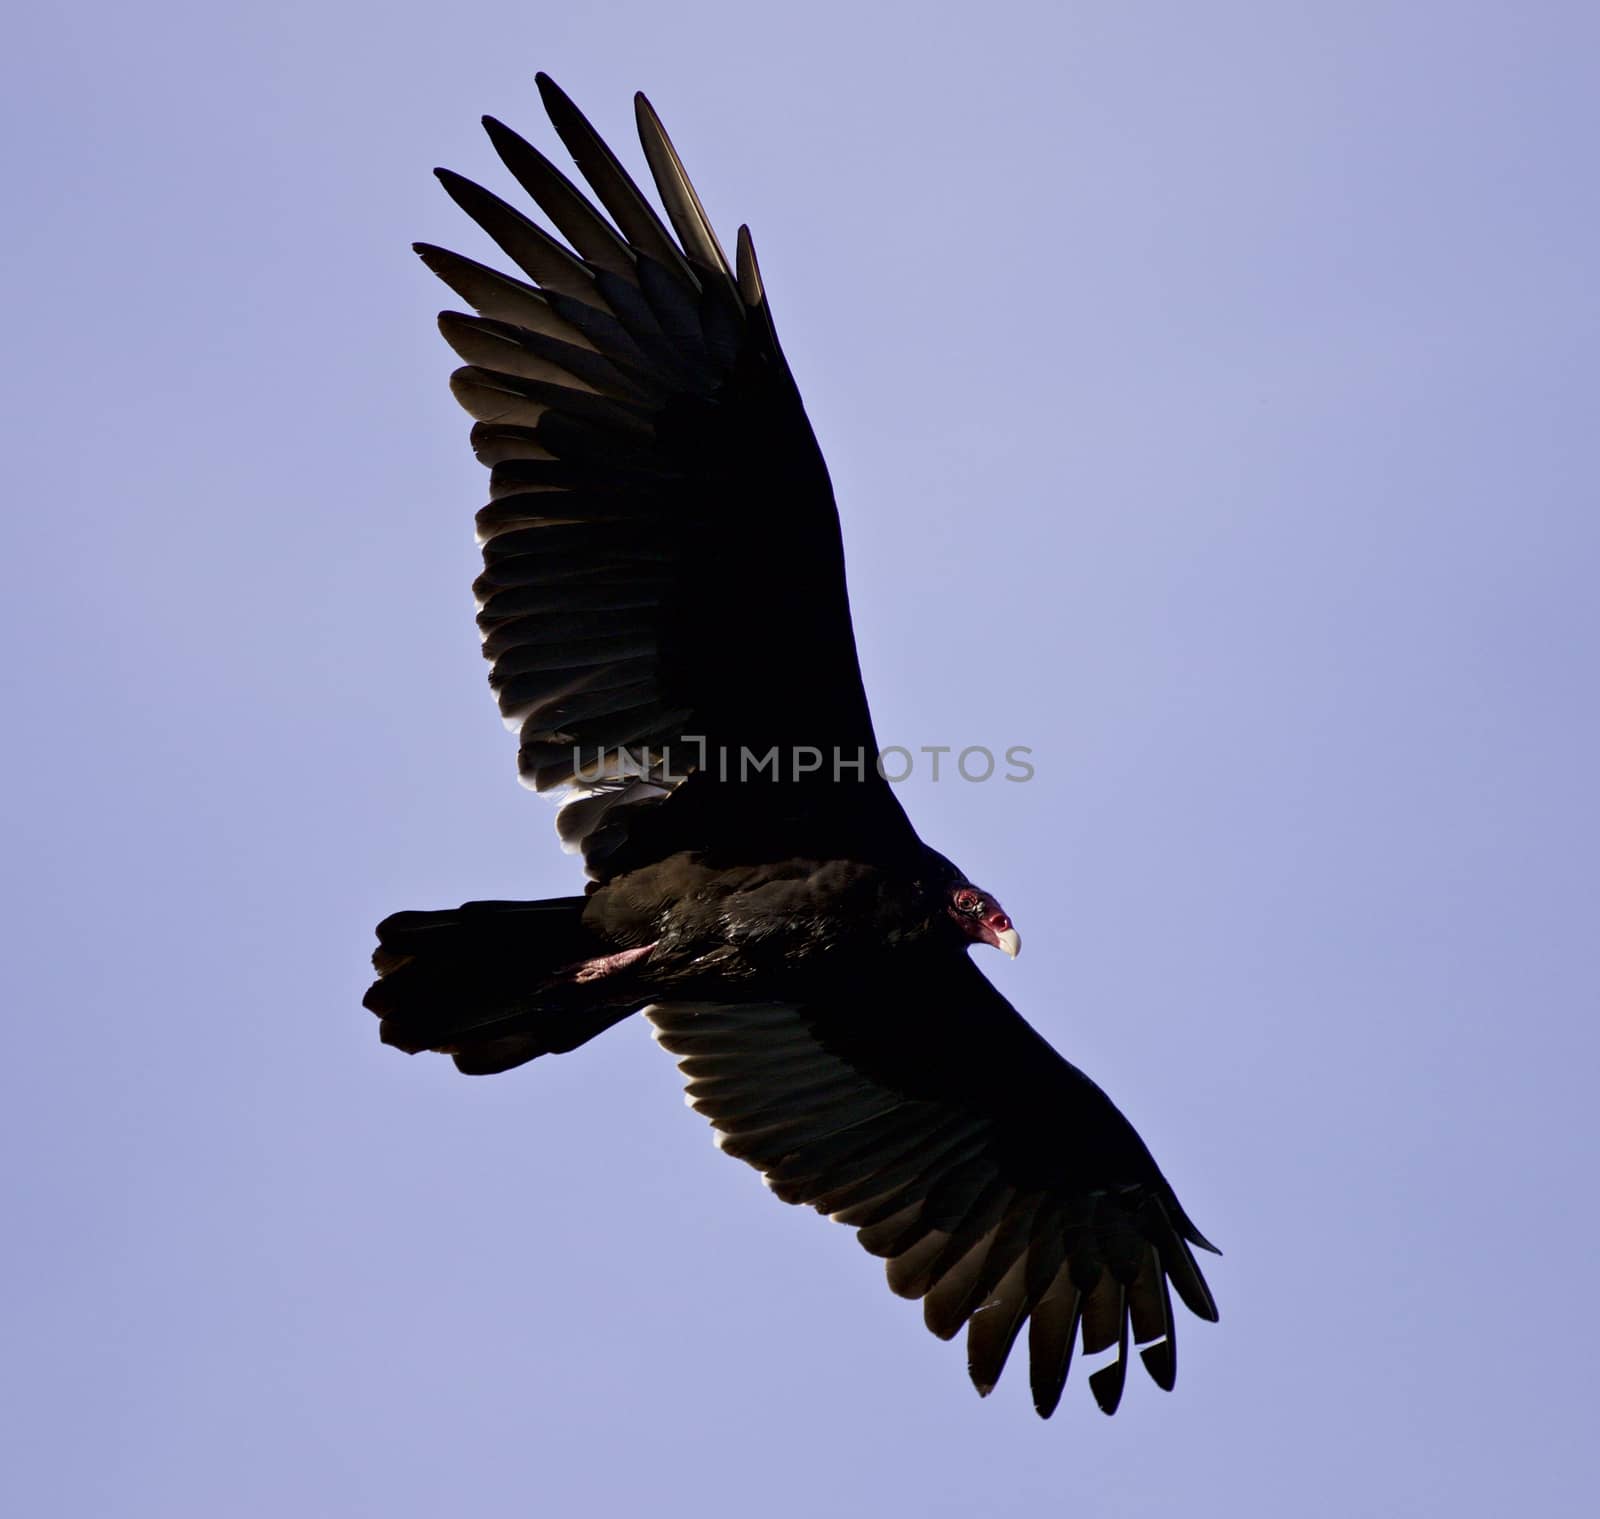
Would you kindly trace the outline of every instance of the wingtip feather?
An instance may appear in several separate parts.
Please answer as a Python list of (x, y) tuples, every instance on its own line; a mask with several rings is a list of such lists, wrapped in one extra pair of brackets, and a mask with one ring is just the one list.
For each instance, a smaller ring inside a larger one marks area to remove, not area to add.
[(747, 224), (741, 224), (738, 230), (736, 246), (737, 282), (741, 296), (746, 305), (753, 308), (763, 304), (765, 293), (754, 248), (752, 235)]
[(636, 92), (634, 99), (637, 132), (659, 194), (687, 255), (726, 280), (731, 291), (736, 282), (730, 264), (690, 177), (658, 114), (642, 92)]

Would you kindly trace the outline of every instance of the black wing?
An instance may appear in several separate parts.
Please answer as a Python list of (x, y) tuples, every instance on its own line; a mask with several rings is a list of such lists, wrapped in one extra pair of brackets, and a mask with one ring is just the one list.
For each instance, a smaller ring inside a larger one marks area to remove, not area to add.
[(773, 1192), (857, 1228), (866, 1250), (886, 1259), (891, 1290), (924, 1301), (926, 1325), (943, 1339), (967, 1325), (968, 1370), (981, 1395), (992, 1389), (1026, 1321), (1034, 1405), (1047, 1418), (1058, 1404), (1076, 1342), (1087, 1355), (1116, 1347), (1116, 1357), (1088, 1377), (1099, 1407), (1113, 1413), (1122, 1395), (1131, 1340), (1156, 1383), (1170, 1390), (1176, 1377), (1175, 1328), (1168, 1283), (1196, 1316), (1214, 1321), (1218, 1313), (1189, 1245), (1212, 1249), (1190, 1222), (1142, 1141), (1102, 1091), (1051, 1048), (969, 962), (960, 970), (905, 974), (827, 1005), (674, 1003), (647, 1008), (659, 1042), (680, 1059), (691, 1105), (716, 1127), (719, 1147), (759, 1169)]
[(491, 502), (477, 515), (486, 567), (476, 586), (490, 678), (507, 725), (520, 734), (523, 782), (567, 798), (557, 827), (600, 879), (694, 841), (752, 843), (902, 847), (914, 836), (875, 766), (877, 747), (854, 648), (838, 520), (826, 469), (776, 338), (748, 232), (741, 228), (733, 271), (649, 102), (635, 97), (641, 142), (672, 228), (670, 232), (586, 120), (545, 75), (538, 85), (552, 121), (609, 219), (526, 141), (491, 118), (484, 123), (505, 165), (570, 244), (570, 250), (498, 197), (449, 171), (437, 171), (450, 196), (494, 239), (532, 284), (426, 244), (420, 257), (479, 314), (443, 313), (440, 328), (464, 361), (452, 389), (474, 418), (473, 448), (491, 470)]

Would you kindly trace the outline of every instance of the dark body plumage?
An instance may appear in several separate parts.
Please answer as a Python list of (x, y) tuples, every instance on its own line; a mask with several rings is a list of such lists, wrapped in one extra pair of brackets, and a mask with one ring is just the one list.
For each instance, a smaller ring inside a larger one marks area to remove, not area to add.
[(1074, 1348), (1118, 1353), (1089, 1379), (1102, 1409), (1118, 1406), (1132, 1342), (1162, 1387), (1176, 1375), (1169, 1283), (1201, 1318), (1217, 1316), (1189, 1246), (1206, 1247), (1139, 1138), (1100, 1090), (1043, 1042), (969, 960), (974, 942), (1016, 950), (1016, 934), (996, 902), (918, 838), (874, 763), (878, 749), (855, 655), (838, 522), (828, 476), (774, 331), (747, 231), (729, 264), (652, 109), (638, 96), (639, 132), (671, 232), (567, 98), (541, 75), (543, 101), (605, 215), (538, 152), (496, 121), (485, 122), (502, 160), (571, 246), (474, 184), (439, 170), (446, 188), (528, 278), (519, 280), (432, 246), (417, 251), (478, 314), (444, 313), (440, 328), (467, 363), (451, 380), (491, 476), (491, 501), (478, 515), (486, 567), (476, 586), (492, 686), (519, 741), (524, 783), (564, 798), (557, 826), (592, 877), (586, 894), (542, 903), (485, 902), (385, 919), (368, 998), (389, 1044), (450, 1053), (464, 1072), (491, 1073), (577, 1046), (642, 1007), (689, 1080), (690, 1102), (716, 1126), (720, 1146), (762, 1170), (774, 1192), (850, 1223), (941, 1337), (968, 1325), (969, 1370), (986, 1393), (1025, 1323), (1036, 1408), (1054, 1410)]

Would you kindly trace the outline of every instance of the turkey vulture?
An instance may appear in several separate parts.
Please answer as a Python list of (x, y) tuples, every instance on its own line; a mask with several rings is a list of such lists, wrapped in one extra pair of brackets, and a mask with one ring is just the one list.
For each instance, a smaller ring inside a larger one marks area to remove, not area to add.
[(919, 839), (883, 775), (854, 645), (837, 514), (826, 469), (777, 339), (748, 229), (728, 260), (653, 108), (637, 95), (637, 124), (665, 223), (570, 99), (540, 74), (545, 109), (593, 194), (592, 202), (538, 150), (493, 118), (484, 125), (505, 166), (566, 242), (477, 184), (439, 169), (444, 188), (522, 272), (519, 278), (427, 244), (419, 256), (476, 314), (442, 313), (441, 331), (465, 364), (452, 375), (492, 497), (476, 517), (486, 565), (475, 587), (491, 685), (519, 742), (523, 783), (563, 799), (556, 826), (591, 878), (584, 896), (397, 913), (378, 925), (377, 979), (364, 998), (391, 1046), (449, 1053), (464, 1073), (495, 1073), (581, 1044), (642, 1007), (724, 1150), (760, 1170), (773, 1192), (855, 1227), (899, 1295), (923, 1299), (928, 1328), (945, 1339), (966, 1325), (970, 1377), (986, 1395), (1027, 1323), (1033, 1402), (1043, 1417), (1056, 1409), (1074, 1350), (1116, 1353), (1087, 1379), (1101, 1409), (1117, 1409), (1133, 1342), (1155, 1382), (1170, 1389), (1176, 1372), (1170, 1286), (1197, 1317), (1218, 1316), (1190, 1247), (1208, 1249), (1141, 1140), (1106, 1096), (1029, 1027), (969, 959), (975, 943), (1017, 953), (1019, 935), (997, 900)]

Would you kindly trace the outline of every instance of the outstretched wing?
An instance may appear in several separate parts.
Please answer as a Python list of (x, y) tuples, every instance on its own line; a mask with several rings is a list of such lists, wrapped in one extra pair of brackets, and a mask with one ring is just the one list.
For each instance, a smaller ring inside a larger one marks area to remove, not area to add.
[(566, 799), (557, 827), (600, 879), (691, 842), (804, 840), (813, 850), (840, 836), (904, 842), (910, 827), (875, 767), (877, 748), (854, 648), (837, 515), (825, 466), (776, 338), (750, 238), (742, 227), (732, 268), (663, 129), (644, 96), (635, 97), (639, 132), (670, 230), (569, 99), (543, 74), (537, 80), (547, 111), (605, 214), (524, 139), (491, 118), (484, 123), (506, 167), (566, 239), (567, 247), (493, 193), (442, 169), (443, 186), (527, 277), (517, 279), (435, 246), (418, 245), (420, 257), (478, 313), (442, 313), (441, 330), (466, 363), (452, 377), (453, 392), (476, 420), (472, 446), (491, 471), (491, 501), (477, 516), (486, 567), (476, 586), (490, 678), (507, 725), (520, 734), (523, 782)]
[(966, 1324), (969, 1372), (981, 1395), (991, 1390), (1026, 1322), (1033, 1401), (1044, 1418), (1056, 1409), (1076, 1344), (1088, 1355), (1116, 1347), (1116, 1356), (1088, 1377), (1096, 1402), (1108, 1414), (1120, 1403), (1132, 1342), (1155, 1382), (1170, 1390), (1176, 1377), (1175, 1328), (1168, 1283), (1195, 1315), (1213, 1321), (1218, 1313), (1189, 1246), (1212, 1249), (1189, 1221), (1142, 1141), (1102, 1091), (1050, 1047), (973, 966), (896, 978), (826, 1005), (674, 1003), (647, 1008), (659, 1042), (680, 1059), (690, 1104), (715, 1126), (719, 1147), (756, 1167), (780, 1199), (808, 1205), (856, 1228), (866, 1250), (885, 1259), (893, 1291), (923, 1301), (927, 1327), (946, 1340)]

